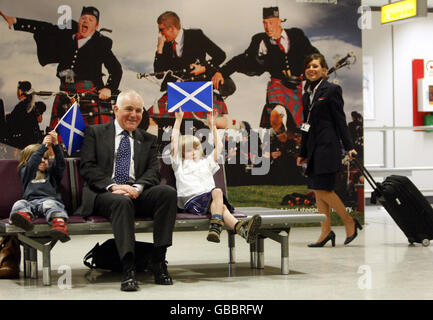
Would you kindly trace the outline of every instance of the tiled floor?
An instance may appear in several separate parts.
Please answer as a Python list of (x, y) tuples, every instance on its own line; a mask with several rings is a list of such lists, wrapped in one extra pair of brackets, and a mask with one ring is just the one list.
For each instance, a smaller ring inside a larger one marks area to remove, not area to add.
[[(15, 299), (102, 299), (165, 299), (169, 300), (180, 299), (194, 300), (209, 299), (261, 299), (265, 300), (294, 299), (433, 299), (433, 244), (426, 248), (419, 244), (409, 246), (406, 238), (385, 211), (379, 207), (368, 206), (366, 210), (366, 224), (364, 229), (356, 240), (348, 246), (342, 246), (346, 235), (343, 227), (335, 227), (337, 246), (332, 248), (329, 242), (325, 248), (307, 248), (307, 244), (316, 240), (319, 234), (319, 228), (293, 228), (289, 237), (290, 247), (290, 275), (280, 275), (280, 246), (271, 240), (265, 240), (265, 268), (261, 270), (249, 269), (249, 247), (240, 237), (236, 238), (236, 263), (232, 268), (227, 264), (228, 258), (227, 235), (223, 233), (221, 245), (207, 242), (205, 232), (174, 233), (174, 245), (168, 251), (169, 270), (174, 280), (174, 286), (163, 286), (155, 285), (150, 274), (139, 274), (140, 292), (126, 293), (120, 291), (120, 275), (107, 272), (89, 271), (82, 263), (83, 255), (93, 247), (96, 242), (104, 242), (110, 235), (74, 236), (71, 242), (56, 245), (52, 253), (52, 269), (53, 285), (49, 287), (42, 286), (42, 272), (39, 270), (39, 279), (0, 280), (0, 300)], [(137, 240), (152, 241), (151, 234), (139, 234)], [(71, 277), (67, 278), (67, 272), (61, 270), (71, 270)]]

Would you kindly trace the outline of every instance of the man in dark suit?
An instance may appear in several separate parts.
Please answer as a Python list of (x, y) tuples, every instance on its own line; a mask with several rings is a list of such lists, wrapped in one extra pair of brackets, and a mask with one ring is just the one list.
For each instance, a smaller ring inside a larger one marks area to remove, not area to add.
[(260, 127), (271, 128), (277, 134), (288, 134), (290, 139), (297, 128), (301, 125), (303, 120), (302, 101), (302, 90), (300, 77), (303, 72), (303, 63), (306, 56), (318, 51), (310, 42), (302, 30), (297, 28), (283, 29), (278, 7), (263, 8), (263, 20), (264, 32), (254, 35), (249, 46), (244, 53), (236, 56), (223, 65), (221, 69), (212, 78), (214, 88), (218, 88), (233, 72), (240, 72), (250, 76), (257, 76), (269, 71), (271, 78), (267, 87), (267, 103), (263, 111)]
[[(159, 31), (158, 43), (154, 61), (154, 71), (157, 73), (169, 70), (176, 71), (184, 70), (184, 72), (178, 72), (175, 74), (185, 81), (208, 81), (216, 71), (220, 64), (226, 59), (226, 53), (204, 34), (202, 30), (198, 29), (182, 29), (180, 19), (176, 13), (168, 11), (160, 15), (157, 20)], [(173, 126), (174, 122), (174, 113), (168, 113), (167, 102), (167, 95), (165, 94), (158, 100), (158, 105), (148, 110), (150, 117), (157, 123), (160, 128), (166, 126)], [(223, 99), (214, 95), (213, 106), (218, 112), (218, 117), (216, 121), (217, 128), (226, 128), (228, 123), (227, 115), (227, 107)], [(167, 90), (167, 82), (172, 82), (180, 81), (176, 78), (168, 75), (161, 84), (161, 91)], [(204, 112), (196, 112), (195, 115), (199, 118), (206, 119), (208, 113)], [(194, 119), (194, 115), (190, 112), (184, 112), (184, 119)], [(211, 59), (206, 60), (207, 54)], [(194, 125), (198, 124), (194, 121)]]
[[(57, 63), (57, 77), (61, 80), (60, 90), (73, 94), (91, 93), (98, 96), (102, 100), (107, 100), (118, 89), (122, 74), (122, 67), (112, 51), (112, 40), (98, 32), (100, 13), (95, 7), (83, 7), (79, 21), (72, 21), (71, 28), (65, 28), (45, 22), (8, 16), (0, 11), (0, 13), (8, 24), (11, 30), (12, 26), (15, 30), (33, 33), (36, 42), (38, 59), (42, 66), (53, 63)], [(101, 104), (89, 102), (80, 104), (80, 110), (87, 125), (112, 121), (111, 104), (107, 103)], [(59, 120), (70, 106), (70, 101), (65, 96), (57, 95), (53, 105), (50, 123), (50, 127), (54, 128)], [(109, 74), (105, 85), (102, 78), (102, 64), (106, 67)]]
[(130, 90), (120, 93), (114, 107), (115, 121), (111, 123), (96, 125), (87, 127), (81, 150), (80, 172), (86, 182), (83, 190), (82, 203), (76, 214), (83, 216), (87, 216), (91, 214), (104, 216), (110, 219), (116, 243), (123, 268), (121, 291), (134, 291), (138, 289), (138, 284), (135, 277), (134, 254), (134, 215), (139, 215), (152, 217), (154, 222), (154, 250), (152, 258), (152, 267), (156, 284), (171, 285), (172, 280), (168, 272), (165, 259), (167, 247), (172, 244), (172, 236), (177, 208), (177, 197), (175, 189), (169, 186), (159, 184), (160, 180), (157, 153), (156, 137), (142, 130), (137, 128), (142, 118), (143, 106), (143, 99), (134, 91)]

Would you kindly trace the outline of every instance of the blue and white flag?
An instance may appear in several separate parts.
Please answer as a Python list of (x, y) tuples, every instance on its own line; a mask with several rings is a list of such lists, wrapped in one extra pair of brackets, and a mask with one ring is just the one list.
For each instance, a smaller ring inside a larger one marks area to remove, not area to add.
[(183, 112), (211, 112), (213, 108), (213, 90), (212, 81), (206, 82), (168, 82), (167, 87), (168, 109), (169, 112), (175, 112), (181, 107)]
[(75, 152), (81, 148), (82, 143), (84, 136), (84, 131), (86, 126), (78, 106), (77, 102), (75, 102), (60, 120), (58, 124), (58, 131), (66, 147), (68, 155), (71, 155)]

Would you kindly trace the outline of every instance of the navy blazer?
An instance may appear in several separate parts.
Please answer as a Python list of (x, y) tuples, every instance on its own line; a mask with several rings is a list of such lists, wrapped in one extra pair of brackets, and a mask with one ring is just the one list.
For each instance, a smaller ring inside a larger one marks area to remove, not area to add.
[[(76, 210), (75, 215), (86, 216), (91, 215), (96, 197), (98, 193), (107, 192), (106, 187), (114, 183), (112, 176), (114, 166), (115, 142), (115, 129), (114, 122), (89, 126), (87, 126), (81, 150), (80, 173), (85, 180), (85, 184), (83, 188), (81, 207)], [(135, 179), (134, 183), (139, 184), (143, 184), (145, 189), (159, 184), (160, 180), (159, 168), (159, 164), (157, 156), (157, 138), (141, 129), (137, 128), (133, 133), (134, 147), (134, 161)]]
[(320, 84), (316, 91), (312, 104), (310, 104), (309, 95), (306, 91), (303, 96), (304, 114), (304, 122), (307, 122), (308, 114), (311, 109), (309, 122), (310, 126), (308, 133), (302, 131), (302, 140), (300, 153), (299, 157), (308, 158), (307, 168), (306, 173), (314, 172), (314, 174), (321, 174), (337, 172), (341, 169), (341, 141), (346, 152), (354, 148), (352, 140), (349, 132), (343, 107), (344, 103), (342, 96), (342, 90), (340, 86), (330, 83), (324, 79)]

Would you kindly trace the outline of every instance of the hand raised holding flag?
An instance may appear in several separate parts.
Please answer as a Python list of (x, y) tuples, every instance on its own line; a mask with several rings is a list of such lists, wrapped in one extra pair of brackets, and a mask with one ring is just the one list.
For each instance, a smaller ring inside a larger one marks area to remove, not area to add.
[(180, 107), (175, 113), (175, 119), (180, 119), (178, 120), (182, 121), (184, 114), (184, 113), (181, 109)]
[(58, 135), (56, 131), (53, 130), (48, 133), (48, 134), (51, 138), (51, 143), (55, 145), (57, 145), (59, 143), (58, 139)]
[(207, 119), (209, 126), (210, 129), (212, 130), (215, 125), (216, 127), (216, 119), (218, 116), (218, 111), (215, 109), (212, 110), (214, 111), (207, 113)]

